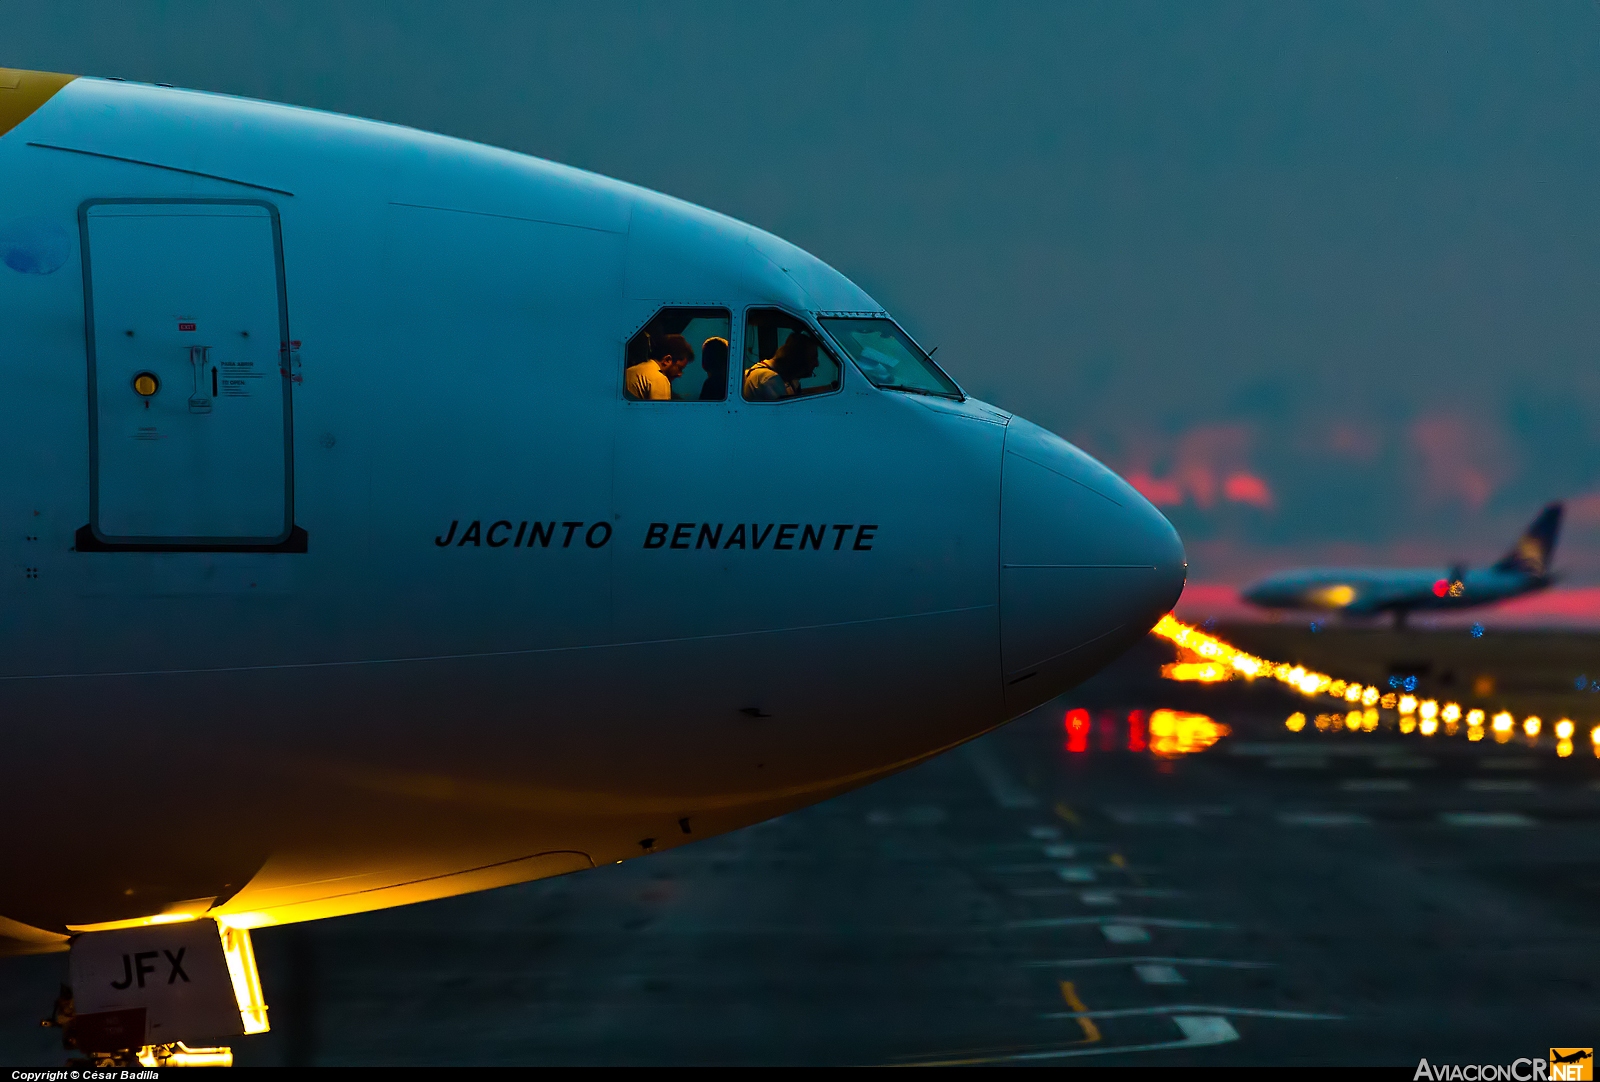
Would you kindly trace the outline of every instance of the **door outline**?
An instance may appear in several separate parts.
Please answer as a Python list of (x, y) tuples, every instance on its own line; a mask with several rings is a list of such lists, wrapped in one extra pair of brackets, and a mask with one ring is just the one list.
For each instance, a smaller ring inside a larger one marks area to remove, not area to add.
[[(294, 523), (294, 487), (292, 383), (288, 369), (290, 344), (287, 288), (280, 215), (276, 205), (265, 200), (213, 198), (99, 198), (84, 201), (78, 209), (83, 280), (88, 396), (89, 522), (75, 532), (75, 551), (288, 552), (307, 552), (307, 533)], [(236, 541), (212, 537), (121, 537), (104, 535), (99, 529), (99, 462), (98, 387), (93, 286), (88, 215), (93, 207), (104, 205), (252, 206), (266, 210), (271, 226), (277, 295), (279, 342), (279, 375), (283, 406), (284, 488), (284, 531), (274, 538), (242, 538)]]

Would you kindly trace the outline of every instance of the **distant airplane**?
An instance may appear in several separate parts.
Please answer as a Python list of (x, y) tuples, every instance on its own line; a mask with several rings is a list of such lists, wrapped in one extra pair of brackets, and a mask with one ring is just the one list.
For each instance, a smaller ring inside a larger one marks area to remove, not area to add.
[(1504, 557), (1488, 568), (1471, 572), (1462, 566), (1429, 569), (1335, 568), (1290, 570), (1259, 581), (1240, 592), (1244, 600), (1261, 608), (1315, 610), (1363, 616), (1391, 613), (1399, 627), (1412, 610), (1458, 610), (1490, 604), (1546, 588), (1556, 579), (1549, 569), (1561, 521), (1563, 505), (1557, 501), (1545, 507)]

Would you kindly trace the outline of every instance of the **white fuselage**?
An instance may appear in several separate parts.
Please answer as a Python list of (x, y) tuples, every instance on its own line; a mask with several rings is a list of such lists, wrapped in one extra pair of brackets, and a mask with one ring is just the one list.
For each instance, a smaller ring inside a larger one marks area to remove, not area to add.
[[(0, 689), (3, 918), (50, 931), (201, 911), (248, 926), (376, 908), (613, 862), (751, 823), (899, 770), (1045, 702), (1114, 657), (1172, 605), (1184, 581), (1182, 546), (1162, 516), (1105, 468), (1043, 430), (986, 405), (878, 390), (847, 362), (839, 392), (778, 403), (722, 402), (632, 402), (623, 397), (624, 343), (665, 304), (728, 308), (737, 359), (746, 309), (882, 314), (872, 298), (820, 261), (759, 229), (654, 193), (524, 156), (391, 126), (233, 98), (79, 78), (0, 138), (0, 226), (16, 257), (0, 268), (0, 343), (5, 371)], [(128, 388), (145, 371), (162, 386), (147, 402)]]

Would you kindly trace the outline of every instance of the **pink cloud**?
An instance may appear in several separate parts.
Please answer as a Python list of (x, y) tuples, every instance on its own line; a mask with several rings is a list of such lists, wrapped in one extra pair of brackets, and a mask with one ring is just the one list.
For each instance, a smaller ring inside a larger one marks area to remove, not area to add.
[(1408, 434), (1411, 447), (1418, 459), (1419, 472), (1417, 478), (1424, 499), (1433, 504), (1459, 504), (1474, 512), (1482, 511), (1497, 488), (1509, 477), (1510, 470), (1504, 445), (1497, 428), (1483, 423), (1475, 423), (1461, 415), (1434, 414), (1421, 417), (1411, 423)]
[(1169, 456), (1170, 466), (1164, 475), (1159, 475), (1148, 465), (1149, 453), (1137, 457), (1147, 460), (1124, 472), (1129, 482), (1157, 506), (1178, 506), (1188, 503), (1207, 511), (1223, 501), (1265, 508), (1273, 507), (1275, 500), (1270, 484), (1254, 471), (1249, 462), (1249, 452), (1254, 439), (1253, 428), (1242, 425), (1202, 425), (1188, 430), (1179, 437)]
[(1235, 472), (1227, 477), (1223, 486), (1224, 497), (1233, 502), (1244, 503), (1264, 508), (1270, 508), (1273, 504), (1273, 495), (1267, 483), (1258, 476), (1244, 472)]

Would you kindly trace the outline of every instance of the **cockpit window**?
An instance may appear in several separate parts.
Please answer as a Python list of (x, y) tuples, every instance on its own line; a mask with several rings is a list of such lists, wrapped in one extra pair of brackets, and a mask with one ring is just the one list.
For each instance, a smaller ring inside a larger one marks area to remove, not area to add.
[(816, 333), (802, 320), (776, 309), (752, 309), (748, 312), (744, 337), (743, 398), (753, 402), (773, 402), (836, 391), (841, 387), (841, 366)]
[(871, 383), (884, 389), (959, 399), (964, 397), (954, 382), (891, 320), (879, 318), (824, 317), (818, 321), (850, 356)]
[(727, 397), (731, 327), (731, 312), (724, 308), (667, 307), (660, 310), (627, 344), (624, 363), (624, 396), (635, 401), (723, 401)]

